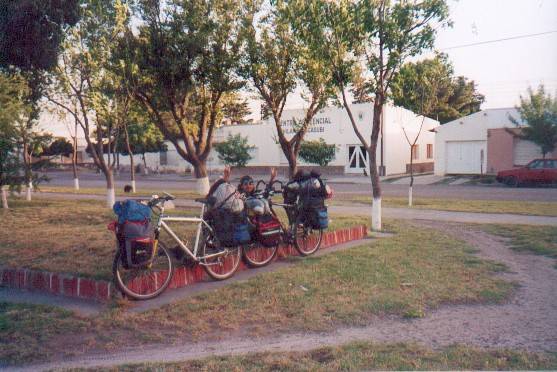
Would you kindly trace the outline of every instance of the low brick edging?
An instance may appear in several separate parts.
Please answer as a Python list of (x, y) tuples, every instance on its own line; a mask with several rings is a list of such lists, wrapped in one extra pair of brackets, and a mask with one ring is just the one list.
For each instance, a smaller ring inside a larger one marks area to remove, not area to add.
[(0, 286), (2, 286), (19, 289), (24, 289), (69, 297), (101, 301), (108, 301), (113, 294), (114, 290), (112, 282), (80, 277), (74, 275), (27, 269), (0, 268)]
[[(0, 268), (0, 286), (42, 292), (69, 297), (106, 302), (117, 292), (111, 282), (80, 277), (73, 275), (26, 269)], [(367, 226), (361, 225), (350, 228), (324, 232), (320, 249), (324, 249), (347, 242), (364, 238), (367, 234)], [(169, 288), (181, 288), (199, 282), (212, 280), (199, 264), (191, 268), (180, 266), (176, 267)], [(292, 245), (281, 245), (277, 254), (279, 259), (299, 254)], [(238, 270), (249, 269), (242, 261)]]

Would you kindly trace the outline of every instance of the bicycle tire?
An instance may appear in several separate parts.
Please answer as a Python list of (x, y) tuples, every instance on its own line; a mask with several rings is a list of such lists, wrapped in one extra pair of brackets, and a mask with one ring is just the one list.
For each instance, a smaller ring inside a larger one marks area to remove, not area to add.
[(294, 245), (296, 249), (302, 257), (308, 256), (313, 254), (321, 247), (323, 233), (323, 229), (312, 229), (311, 227), (307, 227), (302, 224), (297, 224), (295, 233), (293, 237)]
[(244, 245), (242, 250), (243, 258), (247, 265), (254, 268), (261, 267), (265, 266), (272, 262), (276, 255), (278, 250), (278, 245), (271, 247), (267, 247), (260, 244), (256, 242), (248, 245)]
[[(240, 264), (242, 253), (242, 246), (230, 247), (222, 247), (214, 243), (218, 240), (213, 238), (211, 233), (204, 229), (203, 243), (200, 258), (202, 265), (209, 276), (216, 280), (224, 280), (230, 278), (238, 269)], [(224, 255), (208, 259), (202, 258), (206, 255), (225, 251)], [(209, 236), (204, 236), (209, 233)]]
[[(153, 265), (149, 268), (126, 269), (122, 266), (121, 253), (120, 249), (117, 250), (113, 263), (113, 276), (116, 287), (127, 297), (136, 300), (147, 300), (158, 296), (167, 288), (171, 281), (174, 271), (174, 266), (171, 258), (164, 244), (159, 241), (158, 243), (157, 256), (152, 260), (155, 261), (158, 257), (162, 257), (162, 263), (169, 266), (165, 271), (164, 268), (153, 273)], [(152, 272), (147, 275), (136, 276), (130, 281), (124, 280), (122, 275), (123, 271)], [(146, 281), (147, 280), (154, 282), (154, 284)], [(157, 261), (155, 265), (159, 262)]]

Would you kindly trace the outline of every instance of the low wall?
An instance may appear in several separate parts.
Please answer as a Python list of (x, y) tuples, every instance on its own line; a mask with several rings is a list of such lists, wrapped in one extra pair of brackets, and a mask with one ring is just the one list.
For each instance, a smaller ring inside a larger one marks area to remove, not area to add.
[[(424, 163), (414, 163), (412, 164), (413, 172), (416, 173), (420, 173), (433, 172), (434, 168), (434, 163), (432, 162), (428, 162)], [(410, 165), (408, 162), (406, 165), (406, 173), (410, 174)]]
[[(37, 270), (10, 268), (0, 268), (0, 286), (43, 292), (56, 295), (105, 302), (110, 300), (118, 291), (111, 282), (80, 277), (78, 276)], [(350, 228), (324, 232), (320, 250), (340, 244), (355, 240), (363, 239), (367, 234), (367, 227), (363, 225)], [(192, 268), (177, 265), (169, 288), (180, 288), (200, 282), (212, 280), (201, 266), (197, 265)], [(280, 247), (277, 255), (278, 259), (298, 255), (296, 249), (288, 244)], [(245, 270), (249, 268), (241, 262), (238, 270)], [(137, 283), (138, 286), (144, 283)]]

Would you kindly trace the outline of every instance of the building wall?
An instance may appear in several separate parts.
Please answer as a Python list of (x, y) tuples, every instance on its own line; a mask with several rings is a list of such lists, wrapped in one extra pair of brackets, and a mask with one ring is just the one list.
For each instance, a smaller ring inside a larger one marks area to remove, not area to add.
[(513, 152), (515, 137), (507, 128), (499, 128), (495, 129), (488, 129), (487, 154), (487, 173), (495, 173), (501, 170), (513, 168)]
[(509, 115), (517, 119), (521, 118), (515, 108), (504, 108), (500, 109), (490, 109), (481, 111), (445, 124), (436, 128), (434, 155), (435, 162), (434, 167), (434, 173), (437, 175), (445, 175), (447, 170), (447, 142), (478, 141), (482, 143), (484, 154), (484, 163), (481, 168), (490, 170), (486, 160), (490, 157), (487, 145), (487, 134), (489, 129), (504, 128), (513, 128), (517, 126), (509, 120)]
[[(412, 142), (418, 132), (422, 119), (413, 113), (400, 107), (386, 106), (384, 111), (383, 146), (383, 159), (387, 175), (404, 173), (410, 156), (410, 147), (405, 138), (402, 130), (404, 126)], [(347, 113), (343, 108), (327, 107), (317, 114), (305, 137), (306, 140), (316, 140), (322, 137), (328, 144), (337, 144), (336, 157), (329, 165), (337, 172), (339, 167), (344, 167), (344, 173), (360, 173), (364, 171), (351, 169), (349, 165), (349, 147), (354, 146), (362, 146), (352, 127)], [(215, 140), (224, 140), (229, 134), (234, 135), (238, 133), (248, 137), (248, 142), (255, 145), (254, 157), (247, 165), (253, 167), (278, 166), (287, 166), (288, 164), (276, 140), (277, 135), (274, 121), (270, 119), (258, 124), (223, 127), (218, 131)], [(354, 104), (351, 108), (358, 127), (364, 137), (369, 140), (371, 134), (371, 123), (373, 115), (373, 107), (369, 104)], [(418, 140), (420, 157), (414, 162), (434, 162), (426, 157), (427, 144), (434, 144), (434, 134), (429, 130), (438, 126), (438, 121), (426, 118)], [(293, 134), (293, 123), (305, 114), (305, 110), (286, 110), (283, 115), (283, 127), (288, 138)], [(379, 141), (377, 149), (377, 163), (381, 163), (381, 147)], [(223, 167), (218, 160), (211, 164), (211, 167)], [(299, 158), (300, 165), (306, 164)]]

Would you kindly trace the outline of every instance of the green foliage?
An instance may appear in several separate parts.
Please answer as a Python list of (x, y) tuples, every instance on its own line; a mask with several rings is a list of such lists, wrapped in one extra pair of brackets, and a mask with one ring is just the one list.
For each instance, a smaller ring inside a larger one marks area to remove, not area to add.
[(19, 188), (24, 179), (20, 175), (23, 166), (18, 155), (18, 146), (17, 128), (25, 118), (29, 110), (28, 106), (25, 102), (25, 97), (28, 93), (28, 88), (24, 79), (20, 76), (16, 74), (12, 74), (0, 73), (0, 178), (0, 186), (9, 186), (13, 188)]
[(217, 151), (219, 159), (227, 165), (231, 165), (239, 167), (245, 167), (248, 162), (252, 157), (249, 153), (249, 150), (256, 147), (248, 145), (248, 137), (243, 137), (239, 134), (233, 135), (229, 135), (226, 140), (222, 142), (214, 144), (215, 150)]
[(214, 130), (222, 121), (226, 95), (239, 90), (243, 85), (236, 72), (240, 60), (241, 22), (245, 10), (239, 0), (175, 0), (164, 2), (155, 0), (140, 2), (137, 15), (141, 22), (138, 37), (128, 32), (125, 39), (126, 49), (130, 59), (133, 63), (128, 71), (134, 96), (142, 103), (152, 120), (167, 140), (171, 141), (180, 156), (193, 165), (198, 177), (206, 176), (205, 163), (211, 149)]
[(455, 77), (453, 67), (444, 54), (439, 54), (435, 57), (414, 63), (410, 62), (405, 64), (393, 78), (392, 87), (392, 97), (395, 105), (401, 106), (417, 113), (437, 119), (442, 123), (445, 123), (481, 110), (480, 105), (484, 100), (484, 96), (476, 92), (474, 81), (469, 81), (463, 76)]
[(72, 143), (67, 140), (63, 137), (61, 137), (54, 140), (43, 153), (43, 155), (50, 156), (54, 156), (58, 155), (69, 156), (73, 153), (73, 147)]
[(61, 42), (66, 28), (76, 23), (79, 18), (79, 0), (52, 1), (38, 0), (5, 0), (0, 2), (0, 67), (15, 67), (23, 71), (38, 70), (49, 70), (56, 65)]
[[(530, 87), (528, 90), (528, 97), (520, 97), (520, 105), (517, 109), (523, 122), (529, 125), (522, 129), (523, 138), (533, 142), (540, 146), (544, 158), (547, 153), (553, 152), (557, 145), (557, 97), (553, 97), (548, 93), (545, 92), (545, 88), (541, 84), (535, 93)], [(517, 125), (521, 124), (516, 118), (510, 117), (511, 121)]]
[(305, 161), (313, 164), (317, 164), (323, 167), (328, 165), (335, 157), (335, 153), (336, 147), (334, 144), (327, 144), (322, 137), (318, 140), (310, 141), (304, 141), (301, 146), (299, 156)]

